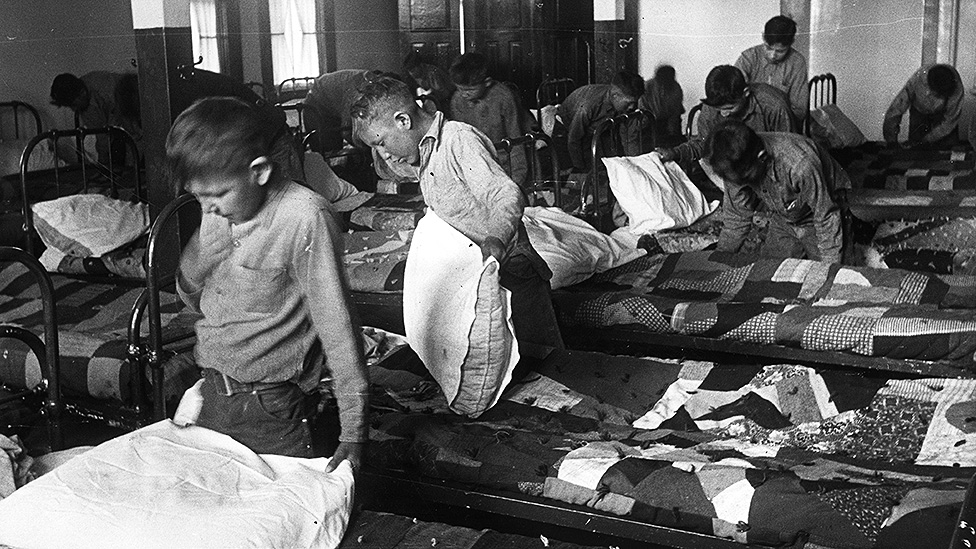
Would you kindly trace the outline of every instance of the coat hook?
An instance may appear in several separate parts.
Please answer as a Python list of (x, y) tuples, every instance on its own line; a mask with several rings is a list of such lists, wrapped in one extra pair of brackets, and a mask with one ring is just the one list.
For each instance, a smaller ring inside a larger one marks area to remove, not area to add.
[(623, 48), (627, 48), (634, 39), (633, 37), (629, 37), (631, 38), (623, 39), (618, 39), (618, 46), (623, 49)]
[(138, 67), (137, 60), (134, 58), (130, 58), (130, 64), (133, 68), (137, 68)]

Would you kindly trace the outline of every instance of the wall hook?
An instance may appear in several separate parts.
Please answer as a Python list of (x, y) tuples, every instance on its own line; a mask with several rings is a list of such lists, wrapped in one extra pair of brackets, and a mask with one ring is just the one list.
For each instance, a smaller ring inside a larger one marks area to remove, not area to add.
[(629, 37), (631, 38), (623, 39), (618, 39), (618, 46), (622, 49), (623, 49), (627, 48), (634, 39), (634, 37)]

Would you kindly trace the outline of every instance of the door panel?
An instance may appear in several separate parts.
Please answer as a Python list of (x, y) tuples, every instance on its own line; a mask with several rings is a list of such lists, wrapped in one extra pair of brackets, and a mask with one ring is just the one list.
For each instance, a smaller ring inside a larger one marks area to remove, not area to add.
[(453, 60), (460, 52), (460, 0), (399, 0), (399, 9), (401, 44), (401, 58), (413, 49), (419, 51), (427, 61), (447, 70)]

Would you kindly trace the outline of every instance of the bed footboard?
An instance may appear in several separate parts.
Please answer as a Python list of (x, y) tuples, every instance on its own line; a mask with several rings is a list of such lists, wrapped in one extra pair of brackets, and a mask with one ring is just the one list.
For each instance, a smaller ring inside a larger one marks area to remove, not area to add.
[(59, 449), (64, 446), (60, 423), (63, 406), (60, 392), (59, 375), (60, 370), (57, 319), (54, 297), (54, 288), (50, 277), (38, 260), (23, 250), (13, 247), (0, 247), (0, 262), (18, 262), (25, 265), (39, 287), (41, 296), (44, 326), (44, 340), (27, 330), (20, 327), (6, 325), (0, 326), (0, 337), (12, 337), (20, 340), (27, 344), (36, 356), (40, 366), (42, 378), (36, 386), (16, 395), (15, 398), (43, 391), (45, 396), (42, 412), (46, 418), (52, 449)]

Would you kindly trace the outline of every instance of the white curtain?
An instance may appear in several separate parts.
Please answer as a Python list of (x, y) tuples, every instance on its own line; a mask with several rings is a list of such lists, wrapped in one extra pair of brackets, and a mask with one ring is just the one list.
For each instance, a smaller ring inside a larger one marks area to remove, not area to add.
[(274, 76), (277, 84), (287, 79), (319, 75), (319, 66), (316, 29), (316, 0), (269, 0), (270, 23)]
[(190, 20), (194, 62), (202, 56), (204, 61), (197, 67), (210, 71), (220, 72), (216, 10), (216, 0), (190, 0)]

